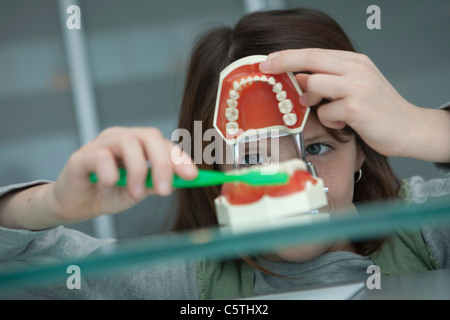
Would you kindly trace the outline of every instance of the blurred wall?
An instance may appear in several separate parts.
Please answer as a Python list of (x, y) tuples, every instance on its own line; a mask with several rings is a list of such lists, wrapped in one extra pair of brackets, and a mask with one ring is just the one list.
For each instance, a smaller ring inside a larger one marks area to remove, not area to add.
[[(200, 32), (218, 24), (232, 25), (249, 9), (305, 6), (319, 9), (333, 16), (343, 27), (358, 50), (370, 56), (394, 87), (409, 101), (421, 106), (434, 108), (450, 101), (450, 0), (423, 1), (389, 0), (375, 1), (347, 0), (343, 1), (323, 0), (307, 1), (179, 0), (157, 1), (133, 0), (87, 0), (79, 2), (82, 14), (82, 28), (86, 36), (89, 62), (92, 73), (97, 110), (101, 129), (114, 125), (157, 126), (169, 138), (177, 122), (177, 115), (182, 93), (186, 63), (194, 39)], [(56, 0), (0, 0), (0, 186), (40, 178), (55, 179), (70, 155), (80, 144), (74, 112), (74, 105)], [(166, 212), (171, 212), (172, 198), (164, 199), (151, 197), (136, 207), (113, 217), (118, 237), (124, 238), (157, 232), (166, 228)], [(395, 171), (401, 178), (417, 174), (430, 178), (437, 176), (437, 172), (432, 164), (414, 160), (397, 158), (392, 160)], [(367, 7), (376, 3), (381, 9), (381, 30), (370, 30), (366, 27)], [(92, 235), (92, 224), (88, 222), (73, 226)]]

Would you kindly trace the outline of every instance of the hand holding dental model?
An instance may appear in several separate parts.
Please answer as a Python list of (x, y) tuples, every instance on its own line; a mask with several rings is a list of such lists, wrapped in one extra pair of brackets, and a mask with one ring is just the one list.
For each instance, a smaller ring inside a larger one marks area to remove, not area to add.
[(356, 131), (367, 144), (380, 153), (386, 156), (394, 156), (409, 157), (427, 161), (446, 163), (450, 162), (450, 148), (448, 148), (448, 138), (450, 134), (450, 112), (444, 110), (423, 108), (415, 106), (407, 101), (395, 90), (369, 58), (364, 55), (349, 51), (328, 50), (320, 49), (302, 49), (281, 51), (269, 55), (268, 60), (260, 64), (261, 71), (269, 73), (298, 72), (309, 72), (313, 74), (299, 73), (295, 76), (304, 92), (301, 98), (301, 103), (307, 107), (319, 104), (324, 99), (331, 100), (318, 108), (318, 116), (321, 123), (327, 127), (337, 129), (343, 128), (347, 124)]

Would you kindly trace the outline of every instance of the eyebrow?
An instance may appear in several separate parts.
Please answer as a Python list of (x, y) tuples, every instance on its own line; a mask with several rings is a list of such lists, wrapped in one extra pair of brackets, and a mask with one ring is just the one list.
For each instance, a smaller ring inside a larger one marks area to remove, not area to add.
[(331, 136), (327, 133), (320, 133), (318, 134), (304, 139), (305, 144), (309, 142), (319, 140), (325, 137), (329, 137)]
[[(334, 139), (330, 134), (326, 132), (323, 132), (304, 139), (305, 146), (313, 141), (315, 141), (320, 140), (326, 137), (330, 137), (330, 138)], [(256, 143), (253, 141), (251, 142), (244, 142), (244, 152), (246, 152), (250, 151), (249, 145), (251, 144), (249, 143)], [(268, 139), (265, 144), (267, 146), (267, 150), (271, 150), (271, 146), (270, 139)], [(260, 147), (260, 142), (262, 141), (258, 141), (257, 144), (257, 150), (255, 151), (259, 151)], [(282, 138), (287, 137), (289, 136), (285, 136)], [(291, 141), (294, 142), (294, 140)]]

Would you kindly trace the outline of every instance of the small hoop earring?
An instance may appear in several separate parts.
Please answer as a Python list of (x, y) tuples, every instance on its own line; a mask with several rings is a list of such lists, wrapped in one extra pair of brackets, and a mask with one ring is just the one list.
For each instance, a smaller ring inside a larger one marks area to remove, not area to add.
[(358, 177), (356, 178), (354, 182), (355, 184), (359, 182), (361, 180), (362, 176), (362, 169), (359, 169), (358, 173)]

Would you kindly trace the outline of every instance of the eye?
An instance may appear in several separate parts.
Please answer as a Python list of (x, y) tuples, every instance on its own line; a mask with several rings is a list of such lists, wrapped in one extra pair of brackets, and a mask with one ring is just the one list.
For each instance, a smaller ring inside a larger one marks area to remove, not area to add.
[(244, 157), (244, 165), (250, 166), (251, 165), (256, 165), (264, 163), (265, 160), (264, 157), (257, 153), (252, 153), (254, 154), (246, 154)]
[(330, 147), (328, 145), (320, 143), (316, 143), (314, 144), (309, 145), (306, 147), (306, 151), (308, 155), (320, 155), (324, 153), (329, 150)]

